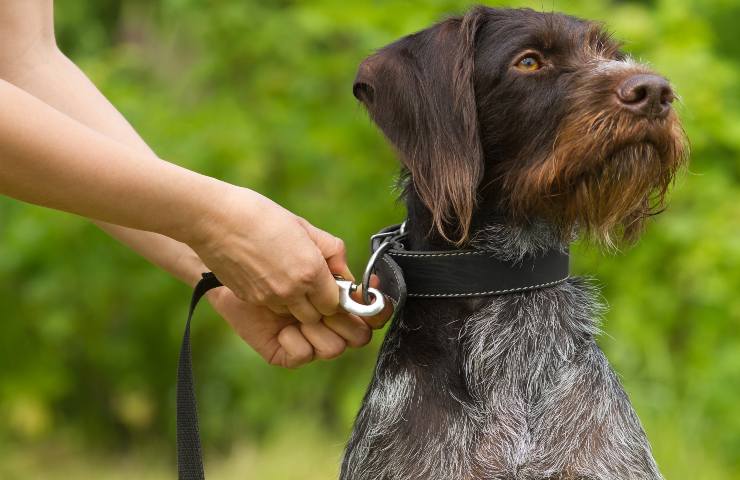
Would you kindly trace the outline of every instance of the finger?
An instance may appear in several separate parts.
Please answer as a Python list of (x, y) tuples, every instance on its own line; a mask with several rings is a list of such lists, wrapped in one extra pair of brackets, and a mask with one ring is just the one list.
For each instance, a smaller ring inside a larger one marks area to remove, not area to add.
[(205, 293), (205, 297), (212, 303), (217, 302), (221, 299), (223, 295), (227, 295), (230, 292), (236, 296), (233, 291), (230, 291), (229, 287), (221, 286), (223, 287), (214, 288), (209, 290)]
[(371, 329), (376, 330), (382, 328), (388, 321), (391, 317), (393, 313), (393, 303), (386, 298), (385, 306), (381, 312), (376, 315), (367, 317), (362, 317), (362, 319)]
[(277, 315), (284, 317), (292, 317), (292, 315), (288, 307), (284, 306), (276, 305), (274, 306), (269, 306), (265, 307)]
[(330, 256), (325, 256), (328, 268), (334, 274), (339, 275), (348, 280), (354, 281), (355, 279), (347, 264), (346, 253), (343, 242), (342, 243), (341, 253)]
[(308, 300), (313, 306), (317, 310), (324, 316), (329, 316), (337, 313), (339, 306), (339, 287), (327, 268), (326, 272), (312, 289), (307, 293)]
[(303, 300), (293, 304), (287, 307), (291, 315), (297, 319), (302, 323), (307, 324), (314, 324), (320, 322), (322, 315), (304, 296)]
[[(393, 311), (393, 305), (386, 295), (384, 308), (378, 315), (367, 317), (362, 317), (362, 320), (373, 329), (380, 329), (385, 325), (392, 315)], [(362, 286), (350, 295), (355, 301), (362, 302)], [(370, 281), (370, 286), (373, 288), (378, 288), (380, 284), (379, 279), (376, 275), (372, 275)]]
[(314, 349), (310, 343), (301, 332), (297, 325), (288, 325), (279, 332), (278, 337), (278, 342), (284, 351), (285, 357), (282, 363), (286, 368), (296, 368), (312, 361), (314, 357)]
[(347, 345), (353, 348), (358, 348), (368, 344), (372, 337), (372, 332), (369, 326), (361, 319), (353, 315), (345, 314), (339, 314), (333, 316), (325, 317), (323, 323), (330, 329), (344, 339)]
[(340, 275), (345, 279), (354, 281), (354, 277), (351, 272), (347, 264), (346, 257), (346, 249), (343, 240), (315, 227), (304, 219), (301, 219), (301, 224), (303, 225), (312, 241), (317, 245), (327, 263), (328, 267), (332, 274)]
[(337, 334), (322, 323), (313, 323), (311, 324), (300, 324), (299, 328), (304, 337), (310, 342), (314, 350), (315, 358), (326, 359), (330, 359), (335, 358), (341, 354), (346, 348), (346, 342)]

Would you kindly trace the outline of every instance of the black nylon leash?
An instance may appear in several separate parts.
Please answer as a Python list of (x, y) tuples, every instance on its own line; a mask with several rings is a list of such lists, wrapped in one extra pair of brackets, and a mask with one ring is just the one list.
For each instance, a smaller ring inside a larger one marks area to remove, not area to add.
[[(495, 258), (490, 253), (479, 250), (458, 250), (433, 252), (407, 250), (405, 243), (405, 229), (403, 223), (385, 228), (371, 238), (371, 257), (363, 277), (363, 290), (368, 290), (370, 274), (375, 273), (379, 277), (384, 295), (391, 299), (394, 305), (394, 317), (402, 310), (407, 297), (428, 298), (461, 298), (500, 295), (530, 291), (560, 284), (569, 278), (569, 256), (567, 250), (551, 250), (537, 257), (527, 257), (514, 261), (506, 261)], [(195, 287), (192, 296), (179, 356), (176, 394), (177, 408), (176, 415), (178, 474), (179, 480), (205, 480), (201, 443), (198, 425), (197, 405), (194, 386), (190, 337), (190, 325), (196, 306), (205, 293), (222, 285), (213, 273), (207, 272)]]
[(196, 306), (203, 295), (212, 289), (223, 286), (213, 273), (209, 272), (203, 274), (202, 278), (195, 287), (192, 296), (180, 351), (178, 365), (176, 395), (176, 431), (178, 470), (178, 480), (205, 480), (198, 423), (197, 406), (194, 385), (190, 336), (190, 325)]

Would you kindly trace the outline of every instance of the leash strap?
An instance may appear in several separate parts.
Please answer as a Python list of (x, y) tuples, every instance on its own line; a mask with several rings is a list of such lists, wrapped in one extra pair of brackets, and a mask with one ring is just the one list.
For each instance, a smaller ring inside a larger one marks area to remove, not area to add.
[(205, 480), (203, 464), (201, 444), (198, 423), (197, 406), (194, 387), (190, 334), (190, 326), (192, 317), (199, 301), (206, 292), (222, 285), (213, 273), (203, 273), (203, 277), (194, 288), (190, 304), (188, 316), (179, 355), (176, 394), (176, 424), (178, 475), (179, 480)]

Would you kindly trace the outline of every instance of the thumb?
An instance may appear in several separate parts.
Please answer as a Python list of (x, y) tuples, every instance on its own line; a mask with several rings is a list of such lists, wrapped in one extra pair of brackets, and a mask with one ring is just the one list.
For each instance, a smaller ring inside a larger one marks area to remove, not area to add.
[(310, 239), (314, 242), (322, 254), (327, 263), (327, 265), (332, 274), (337, 274), (348, 280), (354, 281), (354, 277), (349, 269), (346, 259), (346, 249), (343, 240), (315, 227), (305, 220), (301, 218), (301, 223), (306, 230)]

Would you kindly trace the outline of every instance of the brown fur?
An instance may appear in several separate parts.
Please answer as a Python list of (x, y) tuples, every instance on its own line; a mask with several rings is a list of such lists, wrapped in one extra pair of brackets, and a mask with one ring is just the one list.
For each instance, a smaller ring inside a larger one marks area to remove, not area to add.
[[(558, 132), (551, 152), (540, 161), (521, 169), (515, 168), (505, 173), (504, 182), (506, 203), (516, 218), (529, 218), (537, 214), (557, 224), (566, 236), (576, 227), (596, 239), (610, 245), (621, 238), (629, 242), (635, 240), (641, 233), (645, 219), (663, 209), (666, 193), (680, 167), (684, 165), (687, 157), (685, 136), (674, 110), (664, 119), (636, 119), (632, 113), (621, 110), (612, 93), (627, 76), (650, 71), (637, 64), (633, 69), (606, 78), (596, 73), (583, 76), (569, 98), (570, 106)], [(587, 52), (583, 56), (598, 58), (601, 52)]]
[[(412, 103), (395, 118), (390, 118), (391, 111), (371, 108), (370, 113), (399, 151), (408, 175), (413, 178), (415, 192), (431, 214), (432, 224), (443, 238), (458, 245), (469, 237), (472, 216), (477, 203), (476, 188), (483, 175), (483, 158), (478, 132), (476, 102), (473, 89), (474, 61), (474, 39), (478, 28), (480, 15), (468, 15), (463, 19), (451, 19), (442, 23), (433, 37), (426, 39), (422, 48), (437, 53), (434, 63), (426, 66), (432, 71), (413, 67), (418, 59), (407, 50), (393, 51), (382, 50), (365, 61), (361, 67), (354, 88), (355, 95), (367, 104), (397, 104), (416, 98), (425, 100)], [(378, 80), (398, 82), (399, 90), (376, 89), (369, 84), (371, 78), (373, 86)]]
[(495, 214), (521, 226), (542, 219), (555, 225), (565, 239), (576, 230), (607, 245), (634, 240), (641, 231), (645, 218), (660, 210), (672, 179), (686, 160), (686, 137), (673, 110), (664, 118), (640, 118), (620, 107), (614, 91), (630, 75), (652, 72), (642, 64), (610, 73), (599, 70), (603, 62), (627, 58), (599, 23), (585, 22), (585, 28), (558, 16), (530, 15), (528, 10), (513, 10), (509, 13), (538, 35), (531, 50), (543, 52), (551, 69), (537, 73), (499, 75), (511, 67), (504, 64), (526, 49), (514, 45), (527, 32), (514, 30), (505, 38), (507, 28), (484, 7), (476, 7), (461, 18), (451, 18), (382, 49), (362, 63), (354, 87), (355, 95), (366, 105), (372, 117), (399, 152), (404, 168), (406, 198), (418, 200), (422, 211), (414, 220), (426, 225), (440, 246), (466, 244), (473, 230), (489, 221), (475, 216)]

